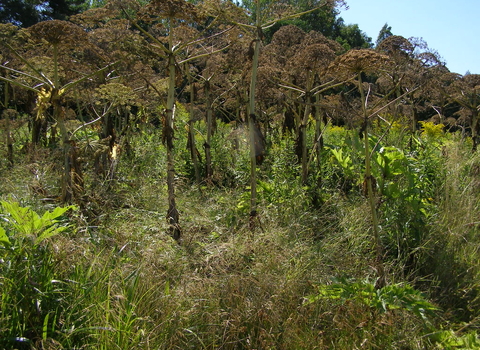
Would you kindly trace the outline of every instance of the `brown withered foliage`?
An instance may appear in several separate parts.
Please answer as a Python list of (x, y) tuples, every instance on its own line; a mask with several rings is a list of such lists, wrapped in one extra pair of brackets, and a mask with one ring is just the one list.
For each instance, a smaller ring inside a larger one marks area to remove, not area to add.
[[(279, 78), (281, 75), (281, 70), (277, 68), (270, 66), (265, 65), (258, 68), (257, 79), (257, 86), (256, 86), (258, 102), (266, 108), (272, 105), (276, 104), (279, 99), (281, 94), (278, 88), (277, 82), (274, 78)], [(262, 121), (262, 116), (257, 118)]]
[(211, 0), (205, 0), (201, 2), (196, 4), (198, 11), (209, 16), (217, 18), (224, 23), (249, 23), (249, 18), (247, 12), (242, 8), (236, 5), (235, 5), (233, 1)]
[(291, 25), (281, 27), (277, 32), (275, 32), (270, 43), (264, 47), (261, 53), (261, 62), (267, 62), (271, 66), (275, 66), (279, 68), (283, 68), (301, 45), (306, 33), (298, 27)]
[(480, 95), (480, 74), (469, 74), (457, 80), (450, 86), (449, 90), (450, 94), (454, 100), (458, 102), (462, 106), (462, 110), (458, 113), (463, 116), (468, 116), (468, 118), (477, 117), (478, 115)]

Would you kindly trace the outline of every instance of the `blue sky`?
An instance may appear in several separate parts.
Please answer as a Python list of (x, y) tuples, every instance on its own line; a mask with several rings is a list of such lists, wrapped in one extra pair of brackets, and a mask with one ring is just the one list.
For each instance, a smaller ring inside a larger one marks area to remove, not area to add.
[(480, 75), (480, 0), (350, 0), (346, 0), (349, 10), (342, 9), (340, 15), (344, 20), (346, 24), (358, 24), (360, 29), (368, 35), (375, 44), (379, 32), (385, 23), (392, 27), (392, 34), (407, 37), (422, 37), (431, 49), (437, 50), (452, 72), (464, 74), (468, 71)]

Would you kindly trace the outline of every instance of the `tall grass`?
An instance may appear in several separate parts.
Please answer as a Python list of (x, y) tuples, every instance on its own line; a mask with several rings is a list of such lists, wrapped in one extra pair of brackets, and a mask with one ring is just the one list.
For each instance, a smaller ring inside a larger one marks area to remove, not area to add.
[(480, 193), (480, 158), (478, 153), (472, 154), (468, 145), (455, 139), (444, 146), (443, 152), (445, 159), (445, 178), (438, 190), (440, 197), (437, 211), (433, 213), (430, 222), (432, 235), (425, 247), (421, 270), (423, 274), (432, 276), (433, 280), (436, 285), (433, 290), (448, 313), (455, 315), (454, 320), (470, 323), (473, 328), (479, 325), (480, 295), (480, 285), (479, 281), (480, 273), (479, 247), (480, 239), (479, 233)]

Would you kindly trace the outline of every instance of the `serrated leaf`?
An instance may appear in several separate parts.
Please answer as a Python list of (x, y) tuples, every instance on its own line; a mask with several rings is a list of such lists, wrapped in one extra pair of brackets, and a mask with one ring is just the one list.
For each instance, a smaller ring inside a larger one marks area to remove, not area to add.
[(35, 228), (36, 223), (39, 218), (38, 214), (29, 208), (21, 207), (17, 202), (11, 201), (13, 202), (2, 201), (1, 203), (3, 207), (13, 220), (13, 224), (16, 230), (26, 236), (34, 234)]

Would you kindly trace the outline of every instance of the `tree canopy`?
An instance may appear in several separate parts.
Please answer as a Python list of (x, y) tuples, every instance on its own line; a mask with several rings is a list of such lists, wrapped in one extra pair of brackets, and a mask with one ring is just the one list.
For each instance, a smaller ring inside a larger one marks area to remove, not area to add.
[(12, 23), (19, 26), (28, 27), (41, 21), (53, 19), (65, 20), (70, 16), (80, 13), (82, 11), (87, 9), (90, 4), (88, 0), (10, 0), (4, 0), (0, 5), (0, 23)]

